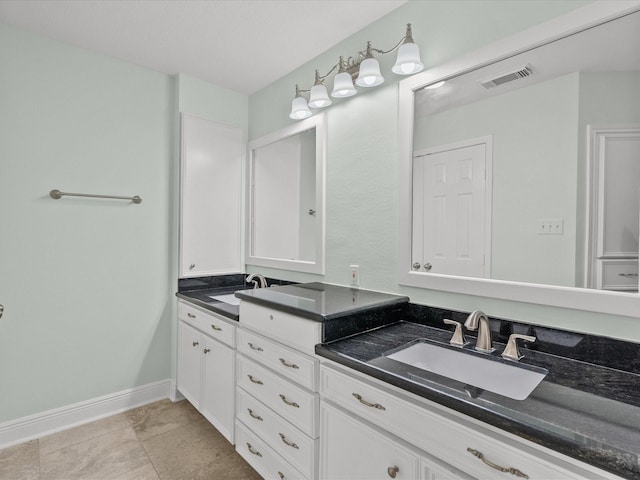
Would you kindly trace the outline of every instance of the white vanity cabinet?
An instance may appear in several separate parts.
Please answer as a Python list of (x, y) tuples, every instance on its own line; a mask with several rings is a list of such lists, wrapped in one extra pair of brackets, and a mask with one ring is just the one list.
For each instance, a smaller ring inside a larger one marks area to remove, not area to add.
[[(528, 478), (532, 480), (599, 480), (620, 478), (489, 426), (458, 413), (351, 370), (337, 367), (330, 362), (320, 367), (320, 390), (322, 402), (320, 465), (320, 479), (352, 478), (415, 478), (434, 480), (475, 478), (486, 480), (513, 478)], [(345, 438), (346, 429), (367, 433), (352, 433), (375, 445), (363, 449), (358, 443)], [(339, 470), (349, 468), (349, 462), (359, 465), (351, 468), (366, 469), (370, 464), (376, 471), (356, 470), (343, 477)], [(386, 465), (399, 467), (396, 477), (378, 472)], [(414, 456), (423, 461), (420, 474), (413, 474)], [(374, 426), (387, 434), (375, 435)], [(439, 459), (429, 466), (429, 458)], [(379, 448), (381, 453), (372, 453)], [(403, 449), (398, 445), (409, 445)]]
[(473, 480), (473, 478), (451, 467), (426, 456), (405, 442), (392, 435), (364, 422), (344, 411), (327, 403), (323, 403), (321, 409), (320, 429), (323, 433), (320, 437), (321, 447), (320, 478), (336, 480), (370, 480), (391, 478), (401, 480)]
[(237, 336), (237, 362), (236, 449), (265, 479), (317, 479), (319, 396), (317, 392), (319, 368), (318, 361), (313, 354), (315, 344), (321, 341), (321, 323), (262, 306), (242, 301), (240, 307), (240, 321)]
[(177, 388), (230, 442), (234, 443), (235, 363), (235, 333), (236, 325), (218, 315), (178, 301), (178, 351)]
[(245, 150), (244, 133), (242, 128), (222, 124), (185, 114), (181, 114), (181, 166), (179, 274), (181, 278), (241, 272), (241, 190), (242, 166)]

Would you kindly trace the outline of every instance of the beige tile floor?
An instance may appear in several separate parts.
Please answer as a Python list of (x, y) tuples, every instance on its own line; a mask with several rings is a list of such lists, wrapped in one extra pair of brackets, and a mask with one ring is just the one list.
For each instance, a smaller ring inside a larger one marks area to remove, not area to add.
[(257, 480), (262, 479), (235, 451), (232, 445), (203, 417), (186, 401), (173, 403), (167, 399), (152, 404), (22, 444), (0, 450), (0, 480), (7, 480)]

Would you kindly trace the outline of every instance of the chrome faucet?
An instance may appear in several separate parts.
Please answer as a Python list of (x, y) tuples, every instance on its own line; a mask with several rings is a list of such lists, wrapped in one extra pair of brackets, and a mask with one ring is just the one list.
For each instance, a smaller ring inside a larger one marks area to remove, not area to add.
[(254, 282), (254, 288), (264, 288), (268, 287), (266, 278), (261, 274), (257, 273), (254, 273), (249, 275), (246, 279), (246, 283)]
[(470, 314), (464, 324), (465, 327), (470, 330), (478, 330), (478, 332), (475, 349), (481, 352), (489, 353), (495, 350), (492, 346), (489, 318), (480, 310), (476, 310)]

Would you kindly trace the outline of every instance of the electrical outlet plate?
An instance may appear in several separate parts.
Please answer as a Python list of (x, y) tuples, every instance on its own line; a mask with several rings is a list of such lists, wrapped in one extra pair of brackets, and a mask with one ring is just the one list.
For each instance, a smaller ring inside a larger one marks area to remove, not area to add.
[(359, 285), (359, 265), (351, 265), (349, 266), (350, 270), (350, 285), (356, 287), (360, 286)]
[(545, 218), (543, 219), (538, 219), (537, 233), (541, 235), (563, 235), (564, 220), (560, 218)]

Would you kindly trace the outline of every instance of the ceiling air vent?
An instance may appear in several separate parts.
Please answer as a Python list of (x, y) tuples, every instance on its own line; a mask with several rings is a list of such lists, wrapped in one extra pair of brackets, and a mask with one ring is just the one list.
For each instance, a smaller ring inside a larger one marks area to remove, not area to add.
[(533, 72), (530, 64), (525, 66), (508, 72), (503, 73), (496, 77), (480, 81), (481, 85), (488, 89), (496, 87), (513, 81), (531, 76)]

